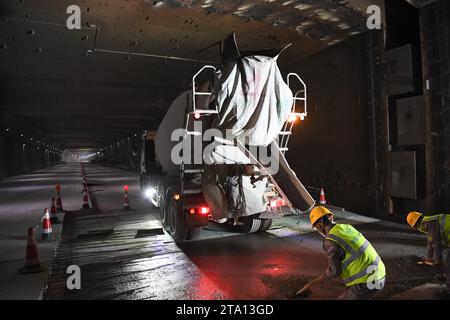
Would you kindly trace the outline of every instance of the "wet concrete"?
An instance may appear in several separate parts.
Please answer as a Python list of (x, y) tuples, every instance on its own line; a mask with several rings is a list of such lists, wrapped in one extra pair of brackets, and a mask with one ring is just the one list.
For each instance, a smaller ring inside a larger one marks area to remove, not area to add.
[(447, 294), (447, 288), (445, 284), (428, 283), (408, 290), (397, 295), (393, 296), (393, 299), (398, 300), (431, 300), (435, 299), (450, 300), (450, 294)]

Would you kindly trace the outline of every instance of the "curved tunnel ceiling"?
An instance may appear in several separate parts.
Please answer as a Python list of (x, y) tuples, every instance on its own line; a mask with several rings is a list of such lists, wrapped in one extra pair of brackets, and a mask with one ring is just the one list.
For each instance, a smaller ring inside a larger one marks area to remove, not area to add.
[[(294, 43), (279, 59), (280, 66), (285, 66), (364, 31), (367, 6), (373, 4), (382, 5), (383, 1), (363, 0), (279, 1), (237, 0), (178, 0), (156, 1), (132, 0), (125, 1), (61, 0), (15, 0), (0, 3), (0, 50), (1, 96), (0, 100), (2, 125), (16, 118), (28, 124), (27, 127), (66, 148), (92, 148), (104, 146), (146, 128), (156, 127), (172, 100), (183, 90), (187, 88), (193, 75), (204, 63), (103, 53), (87, 54), (88, 50), (94, 46), (95, 30), (90, 25), (100, 26), (96, 48), (173, 56), (201, 60), (220, 61), (219, 51), (216, 46), (197, 54), (199, 50), (223, 39), (233, 31), (237, 32), (239, 46), (243, 49), (258, 49)], [(67, 5), (78, 4), (82, 11), (82, 30), (68, 30), (65, 26)]]

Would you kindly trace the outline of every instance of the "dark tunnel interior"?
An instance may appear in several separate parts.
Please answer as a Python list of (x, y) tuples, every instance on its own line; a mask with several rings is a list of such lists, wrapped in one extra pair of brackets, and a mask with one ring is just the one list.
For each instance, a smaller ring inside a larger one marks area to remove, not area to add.
[[(234, 31), (241, 50), (257, 50), (292, 43), (279, 57), (278, 63), (283, 73), (298, 72), (309, 87), (309, 117), (295, 126), (291, 149), (287, 156), (292, 167), (304, 184), (316, 188), (327, 187), (332, 202), (352, 209), (396, 219), (396, 214), (413, 207), (441, 208), (450, 201), (446, 195), (449, 173), (447, 167), (439, 165), (449, 158), (447, 143), (444, 117), (438, 118), (446, 107), (436, 105), (443, 97), (448, 78), (444, 72), (447, 61), (438, 52), (445, 52), (445, 46), (434, 49), (425, 45), (434, 42), (441, 28), (448, 28), (448, 10), (443, 1), (370, 1), (360, 0), (338, 1), (247, 1), (178, 0), (156, 1), (102, 1), (80, 0), (82, 30), (68, 30), (66, 9), (72, 1), (16, 1), (2, 1), (0, 9), (0, 126), (0, 179), (46, 167), (75, 156), (101, 155), (102, 161), (138, 170), (139, 158), (136, 151), (141, 135), (147, 130), (156, 129), (169, 106), (177, 95), (190, 87), (193, 74), (206, 64), (219, 65), (221, 58), (217, 43)], [(383, 30), (366, 30), (367, 6), (376, 4), (383, 10)], [(413, 180), (392, 177), (400, 157), (408, 157), (408, 152), (415, 155), (412, 171)], [(416, 112), (406, 110), (403, 101), (421, 104), (426, 119), (419, 123)], [(401, 130), (414, 130), (418, 125), (423, 131), (415, 141), (404, 143)], [(399, 183), (402, 189), (406, 183), (409, 194), (396, 192)], [(435, 91), (428, 94), (429, 78)]]

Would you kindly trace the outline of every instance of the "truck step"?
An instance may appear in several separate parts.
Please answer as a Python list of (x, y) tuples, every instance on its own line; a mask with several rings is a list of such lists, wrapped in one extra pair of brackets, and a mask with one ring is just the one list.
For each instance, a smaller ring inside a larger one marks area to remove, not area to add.
[(208, 115), (213, 114), (218, 114), (218, 111), (217, 110), (207, 109), (197, 109), (197, 108), (193, 111), (189, 113), (192, 114), (204, 114)]
[(182, 194), (198, 194), (202, 193), (202, 190), (200, 189), (183, 189), (182, 192)]
[(198, 96), (196, 95), (201, 96), (209, 96), (213, 94), (210, 92), (194, 92), (195, 95)]
[(204, 169), (184, 169), (183, 172), (186, 173), (203, 173), (204, 171)]
[(202, 135), (201, 132), (195, 131), (186, 131), (187, 136), (188, 135), (195, 136), (200, 136)]

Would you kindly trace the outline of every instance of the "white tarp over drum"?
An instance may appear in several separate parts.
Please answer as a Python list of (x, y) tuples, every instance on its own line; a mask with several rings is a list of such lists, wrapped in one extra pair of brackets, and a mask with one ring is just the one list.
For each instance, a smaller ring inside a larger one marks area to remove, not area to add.
[(277, 137), (291, 110), (293, 102), (292, 92), (284, 81), (276, 63), (278, 57), (254, 56), (248, 56), (237, 60), (229, 76), (225, 79), (219, 79), (216, 101), (219, 112), (217, 127), (222, 130), (231, 129), (234, 137), (246, 136), (249, 140), (247, 144), (258, 146), (267, 146)]
[[(244, 143), (255, 146), (267, 146), (277, 138), (291, 110), (293, 101), (292, 92), (284, 81), (276, 63), (278, 57), (256, 56), (249, 56), (238, 59), (227, 77), (219, 79), (216, 89), (216, 97), (215, 102), (219, 112), (216, 127), (225, 134), (227, 129), (231, 130), (231, 137), (245, 138)], [(211, 207), (214, 219), (230, 218), (229, 207), (223, 192), (216, 183), (215, 175), (220, 176), (224, 174), (221, 170), (211, 171), (207, 169), (203, 183), (203, 192), (206, 200)], [(246, 202), (244, 216), (259, 213), (266, 210), (264, 195), (267, 178), (252, 184), (248, 176), (244, 176), (242, 180), (244, 197)], [(212, 158), (218, 163), (226, 159), (224, 163), (231, 164), (235, 159), (237, 163), (250, 163), (249, 159), (236, 147), (232, 146), (222, 145), (215, 148)], [(233, 197), (237, 192), (233, 190)], [(229, 131), (226, 137), (230, 138)]]

